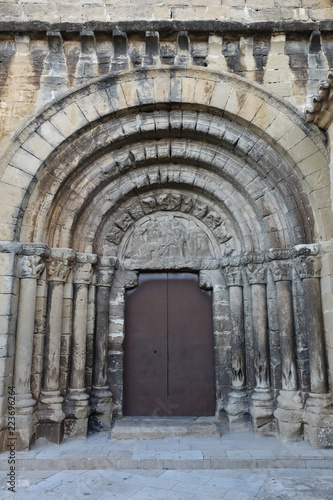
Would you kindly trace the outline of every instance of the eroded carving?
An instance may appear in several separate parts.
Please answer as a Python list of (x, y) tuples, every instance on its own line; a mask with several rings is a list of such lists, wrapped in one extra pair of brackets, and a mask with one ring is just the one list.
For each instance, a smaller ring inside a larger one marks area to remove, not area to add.
[(243, 280), (242, 271), (240, 268), (231, 266), (227, 266), (224, 270), (226, 281), (228, 286), (242, 286), (243, 284)]
[(72, 263), (68, 259), (62, 260), (55, 259), (51, 259), (48, 264), (48, 273), (49, 281), (54, 281), (63, 282), (67, 281), (69, 273), (72, 267)]
[(280, 260), (278, 261), (272, 261), (270, 265), (270, 267), (274, 281), (291, 281), (292, 279), (292, 262), (288, 260)]
[(45, 263), (42, 257), (32, 255), (28, 256), (20, 256), (20, 278), (31, 278), (38, 279), (42, 273), (45, 267)]
[(319, 259), (312, 255), (310, 256), (301, 256), (296, 258), (294, 262), (295, 262), (295, 267), (298, 274), (301, 279), (311, 278), (316, 277), (314, 278), (319, 278), (321, 269), (321, 263)]
[(109, 231), (106, 235), (105, 238), (108, 242), (118, 245), (120, 242), (124, 233), (123, 232), (122, 230), (115, 226), (112, 226)]
[(204, 231), (196, 222), (188, 220), (176, 215), (166, 215), (158, 214), (150, 217), (143, 222), (135, 224), (127, 245), (125, 253), (125, 259), (129, 259), (137, 264), (145, 267), (163, 265), (174, 263), (186, 265), (190, 260), (197, 259), (212, 259), (214, 257), (210, 242), (208, 237)]
[(256, 263), (250, 262), (252, 263), (247, 264), (247, 274), (249, 281), (250, 285), (257, 284), (264, 284), (266, 283), (267, 275), (267, 269), (265, 263)]

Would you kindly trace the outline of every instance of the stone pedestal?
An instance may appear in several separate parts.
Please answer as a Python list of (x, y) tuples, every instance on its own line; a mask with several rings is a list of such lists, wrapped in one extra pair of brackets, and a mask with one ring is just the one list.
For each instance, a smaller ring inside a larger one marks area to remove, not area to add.
[(70, 385), (67, 395), (66, 406), (65, 435), (69, 437), (85, 437), (88, 429), (88, 417), (90, 412), (89, 403), (89, 396), (86, 392), (85, 383), (86, 349), (87, 323), (88, 291), (88, 287), (91, 282), (92, 276), (92, 265), (96, 263), (98, 257), (94, 254), (76, 253), (76, 264), (74, 272), (74, 294), (73, 317), (72, 356), (71, 362)]
[(27, 244), (22, 247), (19, 263), (20, 289), (16, 341), (16, 351), (14, 371), (15, 403), (15, 408), (16, 450), (28, 450), (33, 446), (36, 436), (36, 427), (37, 417), (35, 412), (36, 408), (36, 402), (32, 396), (30, 389), (31, 370), (32, 362), (36, 301), (37, 281), (45, 267), (44, 259), (50, 251), (46, 245), (38, 244)]
[(284, 440), (290, 440), (299, 439), (303, 436), (304, 414), (304, 406), (300, 391), (287, 391), (281, 390), (277, 399), (278, 407), (274, 414), (278, 421), (280, 437)]
[(54, 443), (59, 444), (63, 437), (64, 428), (63, 421), (65, 416), (63, 410), (63, 398), (60, 394), (59, 385), (60, 355), (62, 327), (63, 297), (63, 290), (64, 284), (67, 280), (75, 254), (71, 249), (51, 249), (50, 258), (48, 264), (48, 293), (45, 346), (45, 357), (43, 386), (38, 406), (38, 436), (43, 437)]
[(253, 432), (257, 434), (261, 434), (268, 435), (266, 434), (276, 435), (277, 428), (276, 423), (274, 419), (274, 396), (272, 388), (255, 388), (251, 396), (251, 408), (250, 413), (252, 417), (252, 424)]
[(305, 438), (309, 440), (312, 446), (331, 448), (333, 448), (333, 401), (330, 394), (318, 394), (310, 393), (309, 397), (306, 403), (305, 410), (305, 419), (304, 434)]
[(243, 389), (238, 390), (235, 388), (229, 392), (228, 397), (228, 402), (225, 408), (226, 412), (227, 412), (230, 430), (243, 432), (251, 427), (250, 421), (249, 408), (249, 400), (247, 392)]

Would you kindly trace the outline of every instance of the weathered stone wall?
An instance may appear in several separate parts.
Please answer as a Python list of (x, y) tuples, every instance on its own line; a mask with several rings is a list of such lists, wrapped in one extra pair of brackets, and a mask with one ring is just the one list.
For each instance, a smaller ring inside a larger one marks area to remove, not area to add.
[[(308, 95), (317, 94), (319, 83), (333, 66), (333, 8), (330, 0), (193, 0), (189, 6), (183, 2), (86, 1), (2, 1), (0, 22), (0, 449), (6, 428), (6, 389), (15, 379), (18, 391), (18, 434), (23, 448), (30, 447), (37, 431), (59, 443), (65, 421), (67, 435), (85, 434), (90, 407), (97, 422), (109, 427), (111, 414), (109, 385), (114, 393), (115, 414), (121, 414), (124, 290), (135, 286), (137, 269), (185, 268), (219, 278), (207, 285), (213, 288), (218, 407), (227, 411), (231, 424), (251, 409), (254, 428), (275, 432), (277, 422), (283, 437), (307, 436), (314, 444), (333, 445), (328, 378), (333, 388), (332, 162), (329, 165), (330, 143), (332, 144), (333, 76), (320, 84), (319, 96), (309, 100), (310, 106), (304, 114)], [(172, 264), (162, 259), (154, 240), (149, 247), (157, 258), (138, 262), (128, 257), (135, 238), (127, 235), (140, 224), (156, 223), (164, 213), (170, 220), (195, 218), (192, 228), (207, 226), (205, 230), (218, 249), (212, 260), (196, 254)]]
[(331, 8), (332, 4), (331, 0), (192, 0), (188, 2), (177, 0), (162, 1), (146, 0), (138, 0), (134, 2), (130, 0), (56, 0), (52, 2), (45, 0), (2, 0), (1, 11), (2, 19), (14, 21), (37, 20), (50, 22), (77, 21), (85, 22), (93, 20), (111, 21), (145, 19), (201, 20), (205, 19), (222, 20), (231, 20), (251, 22), (256, 21), (307, 20), (323, 20), (332, 18)]
[(170, 24), (168, 31), (136, 31), (120, 32), (109, 28), (103, 32), (99, 26), (95, 32), (76, 27), (74, 32), (60, 26), (61, 31), (39, 31), (28, 36), (25, 32), (15, 34), (8, 26), (8, 31), (0, 33), (0, 145), (4, 146), (22, 124), (51, 100), (95, 78), (120, 69), (167, 65), (190, 67), (202, 67), (231, 72), (264, 86), (273, 93), (282, 97), (302, 111), (307, 101), (308, 95), (317, 93), (319, 82), (327, 77), (328, 70), (333, 64), (333, 38), (331, 32), (323, 27), (322, 32), (310, 28), (305, 31), (276, 33), (263, 27), (250, 31), (241, 26), (238, 31), (229, 27), (226, 32), (213, 34), (202, 30), (209, 29), (209, 24), (199, 30), (179, 31)]

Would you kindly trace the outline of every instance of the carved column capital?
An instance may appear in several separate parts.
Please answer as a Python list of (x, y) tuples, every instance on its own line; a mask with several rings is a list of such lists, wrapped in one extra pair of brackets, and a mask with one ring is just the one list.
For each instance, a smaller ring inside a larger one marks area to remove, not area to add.
[(25, 278), (38, 279), (43, 271), (45, 267), (45, 258), (49, 255), (50, 251), (47, 245), (43, 244), (23, 244), (20, 250), (19, 263), (19, 278)]
[(48, 261), (48, 277), (49, 281), (60, 282), (66, 282), (75, 258), (75, 252), (70, 249), (63, 249), (53, 248), (51, 250), (50, 257)]
[(117, 258), (113, 257), (104, 257), (99, 260), (98, 273), (97, 286), (110, 287), (112, 286), (115, 270), (117, 267), (118, 262)]
[(275, 260), (270, 263), (270, 269), (272, 273), (273, 278), (275, 282), (282, 281), (291, 281), (292, 279), (292, 269), (293, 271), (292, 261), (288, 260)]
[(74, 284), (82, 284), (89, 285), (91, 282), (93, 274), (93, 270), (92, 266), (97, 263), (97, 255), (88, 253), (76, 253), (76, 263), (74, 271), (74, 281), (73, 279)]
[(229, 287), (234, 286), (243, 286), (243, 277), (242, 270), (240, 267), (236, 267), (231, 265), (230, 266), (226, 266), (224, 269), (225, 276), (227, 284)]
[(213, 287), (213, 282), (211, 274), (209, 272), (200, 270), (202, 271), (199, 272), (199, 287), (205, 290), (211, 290)]
[(266, 284), (267, 280), (267, 267), (266, 263), (262, 262), (263, 263), (257, 263), (251, 262), (247, 264), (246, 270), (250, 285), (259, 284)]
[(294, 261), (295, 267), (300, 279), (313, 278), (320, 278), (321, 264), (320, 259), (312, 255), (304, 256), (305, 255), (297, 257)]

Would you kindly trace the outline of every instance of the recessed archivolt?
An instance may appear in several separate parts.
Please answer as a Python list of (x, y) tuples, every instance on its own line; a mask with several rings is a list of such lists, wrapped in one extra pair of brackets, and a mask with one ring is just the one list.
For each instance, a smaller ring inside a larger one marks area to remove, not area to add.
[[(281, 246), (311, 241), (311, 212), (303, 203), (300, 183), (279, 155), (259, 138), (239, 125), (217, 116), (185, 110), (168, 113), (163, 111), (127, 117), (127, 126), (132, 125), (133, 137), (126, 133), (126, 141), (131, 142), (123, 147), (109, 141), (114, 127), (113, 122), (105, 123), (103, 129), (103, 139), (90, 133), (88, 138), (80, 138), (50, 164), (46, 175), (42, 177), (31, 199), (34, 210), (27, 210), (24, 221), (23, 238), (31, 238), (37, 241), (45, 238), (48, 243), (55, 246), (68, 246), (73, 225), (81, 224), (80, 219), (88, 205), (90, 213), (104, 205), (103, 211), (115, 201), (108, 193), (117, 186), (116, 193), (123, 193), (131, 184), (133, 189), (148, 188), (155, 176), (162, 176), (158, 169), (164, 165), (169, 164), (167, 171), (175, 170), (176, 175), (188, 168), (189, 180), (185, 181), (201, 188), (214, 179), (215, 186), (220, 188), (219, 198), (224, 203), (233, 194), (229, 203), (237, 203), (237, 196), (245, 199), (237, 205), (229, 206), (232, 213), (250, 205), (259, 222), (263, 220), (268, 233), (287, 232), (279, 241), (266, 241), (269, 246)], [(139, 133), (137, 129), (138, 123), (146, 121), (146, 136), (141, 135), (140, 142), (135, 141)], [(179, 171), (169, 163), (176, 164), (181, 161), (185, 166)], [(295, 241), (290, 241), (291, 234), (297, 232)], [(95, 159), (98, 151), (101, 156), (92, 162), (90, 156)], [(229, 186), (224, 195), (223, 186)], [(85, 229), (91, 234), (92, 226)], [(91, 143), (97, 148), (93, 153)], [(87, 156), (86, 144), (90, 145)], [(44, 231), (48, 227), (47, 238)], [(157, 138), (151, 140), (151, 134)]]
[[(44, 111), (18, 138), (12, 148), (13, 153), (9, 168), (23, 171), (25, 163), (30, 165), (26, 183), (30, 174), (31, 185), (15, 190), (16, 207), (27, 208), (20, 240), (46, 241), (45, 227), (50, 227), (50, 211), (53, 225), (55, 210), (61, 212), (61, 207), (66, 204), (66, 196), (81, 199), (79, 176), (86, 177), (86, 173), (97, 158), (139, 139), (146, 142), (152, 136), (156, 139), (172, 136), (174, 146), (177, 138), (203, 139), (206, 143), (228, 149), (246, 160), (263, 180), (272, 178), (274, 190), (287, 200), (282, 209), (290, 215), (294, 208), (294, 215), (301, 220), (295, 226), (303, 233), (298, 240), (313, 241), (314, 236), (311, 232), (312, 216), (308, 198), (314, 207), (325, 208), (329, 191), (326, 176), (327, 161), (324, 146), (319, 134), (305, 124), (299, 116), (285, 103), (240, 78), (224, 74), (198, 70), (171, 70), (163, 69), (156, 71), (129, 71), (117, 76), (104, 78), (93, 84), (75, 92)], [(320, 193), (309, 165), (314, 165), (324, 175)], [(201, 152), (193, 148), (193, 154), (186, 159), (197, 164), (203, 161)], [(316, 210), (317, 228), (321, 230), (320, 210)], [(31, 187), (37, 177), (38, 181), (35, 190)], [(71, 177), (73, 170), (79, 175)], [(212, 164), (217, 156), (213, 153)], [(10, 150), (5, 158), (12, 156)], [(149, 153), (146, 157), (149, 166)], [(221, 118), (221, 112), (227, 119)]]

